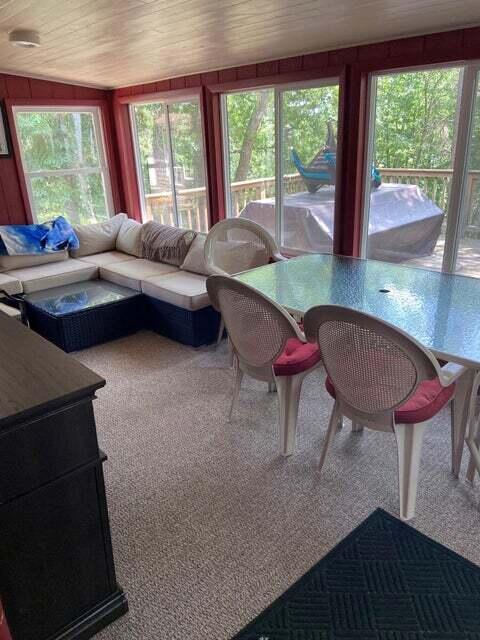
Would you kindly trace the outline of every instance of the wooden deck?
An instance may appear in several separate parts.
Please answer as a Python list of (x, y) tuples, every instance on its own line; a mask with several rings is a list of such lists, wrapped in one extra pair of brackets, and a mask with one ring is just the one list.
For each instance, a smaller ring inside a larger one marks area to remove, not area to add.
[[(457, 264), (458, 266), (457, 272), (467, 276), (480, 277), (480, 240), (467, 238), (462, 241), (459, 251)], [(445, 238), (442, 234), (439, 239), (432, 255), (420, 258), (416, 258), (405, 262), (405, 265), (434, 270), (441, 270), (445, 243)]]

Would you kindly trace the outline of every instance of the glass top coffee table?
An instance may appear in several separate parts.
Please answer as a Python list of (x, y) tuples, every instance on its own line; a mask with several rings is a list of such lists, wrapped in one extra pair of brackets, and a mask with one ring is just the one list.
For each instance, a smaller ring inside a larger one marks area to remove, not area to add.
[(24, 295), (30, 327), (43, 336), (67, 352), (81, 349), (124, 336), (136, 331), (142, 326), (144, 313), (143, 294), (137, 291), (102, 280), (97, 280), (65, 285)]

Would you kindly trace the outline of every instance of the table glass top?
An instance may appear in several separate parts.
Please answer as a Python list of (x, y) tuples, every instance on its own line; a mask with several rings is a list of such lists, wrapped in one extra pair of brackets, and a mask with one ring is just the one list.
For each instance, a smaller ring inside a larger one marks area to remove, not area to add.
[(25, 295), (27, 302), (55, 317), (59, 317), (116, 302), (140, 295), (137, 291), (108, 282), (99, 280), (100, 281), (89, 281), (61, 286)]
[(236, 278), (255, 288), (289, 310), (303, 314), (311, 307), (324, 304), (341, 305), (374, 315), (400, 328), (414, 337), (441, 357), (461, 363), (480, 365), (480, 279), (413, 268), (372, 260), (365, 260), (327, 255), (316, 254), (303, 256), (261, 267), (241, 274)]

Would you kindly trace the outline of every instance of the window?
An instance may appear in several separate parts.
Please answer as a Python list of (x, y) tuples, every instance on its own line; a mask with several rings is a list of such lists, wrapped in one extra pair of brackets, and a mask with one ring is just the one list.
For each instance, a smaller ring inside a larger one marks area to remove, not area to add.
[(78, 108), (58, 107), (14, 107), (13, 111), (30, 205), (34, 222), (44, 222), (62, 214), (72, 223), (95, 223), (108, 219), (113, 210), (109, 176), (100, 121), (99, 109), (95, 107)]
[(366, 257), (402, 263), (412, 266), (480, 276), (480, 108), (476, 65), (458, 65), (372, 75), (370, 82), (370, 113), (363, 242), (363, 252)]
[(327, 80), (313, 84), (300, 84), (229, 93), (222, 96), (224, 155), (227, 215), (248, 218), (266, 227), (281, 246), (292, 253), (309, 251), (320, 252), (331, 252), (333, 248), (333, 226), (336, 195), (336, 155), (339, 95), (338, 80)]
[(208, 231), (209, 224), (204, 159), (204, 148), (199, 99), (191, 98), (174, 101), (160, 101), (130, 105), (131, 120), (134, 137), (138, 180), (141, 196), (142, 216), (144, 221), (154, 219), (163, 224), (189, 228), (199, 231)]

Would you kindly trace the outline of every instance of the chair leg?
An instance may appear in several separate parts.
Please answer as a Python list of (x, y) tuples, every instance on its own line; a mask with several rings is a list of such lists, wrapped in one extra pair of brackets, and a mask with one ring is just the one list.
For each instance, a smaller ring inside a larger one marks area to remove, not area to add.
[(328, 449), (338, 428), (339, 420), (341, 420), (341, 415), (337, 403), (335, 403), (334, 407), (331, 414), (328, 428), (324, 440), (319, 460), (317, 469), (319, 474), (323, 467), (326, 457)]
[(362, 424), (356, 421), (352, 420), (352, 432), (363, 432), (363, 428)]
[(397, 443), (400, 509), (400, 518), (403, 520), (409, 520), (414, 517), (416, 500), (418, 477), (424, 428), (424, 423), (410, 425), (398, 424), (394, 424), (394, 429)]
[(225, 330), (225, 326), (224, 321), (222, 316), (220, 319), (220, 324), (216, 342), (217, 347), (218, 346), (222, 340), (224, 331)]
[(234, 356), (233, 367), (233, 384), (232, 399), (228, 416), (228, 422), (230, 422), (232, 416), (233, 410), (238, 401), (241, 385), (243, 377), (243, 372), (240, 367), (238, 362), (238, 358)]
[(278, 390), (277, 389), (276, 385), (274, 381), (268, 383), (268, 392), (270, 393), (274, 393)]
[(470, 456), (467, 470), (466, 479), (473, 484), (475, 477), (475, 473), (477, 470), (480, 474), (480, 456), (479, 452), (480, 444), (480, 417), (477, 418), (473, 417), (472, 420), (474, 421), (471, 427), (471, 432), (466, 439), (470, 450)]
[(475, 379), (475, 371), (470, 369), (457, 380), (455, 395), (451, 403), (452, 437), (452, 473), (457, 479), (460, 471), (467, 427), (472, 418), (472, 399), (473, 395), (472, 390)]
[(304, 373), (291, 376), (281, 376), (275, 377), (275, 381), (278, 397), (279, 406), (280, 450), (282, 456), (289, 456), (293, 454), (295, 446), (297, 425), (298, 410), (303, 380), (306, 374)]

